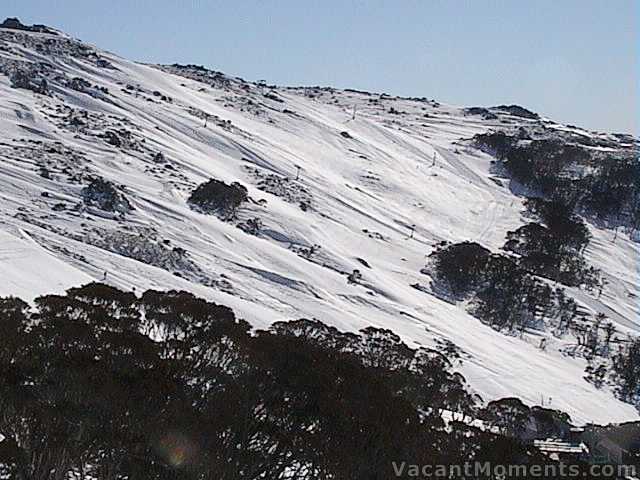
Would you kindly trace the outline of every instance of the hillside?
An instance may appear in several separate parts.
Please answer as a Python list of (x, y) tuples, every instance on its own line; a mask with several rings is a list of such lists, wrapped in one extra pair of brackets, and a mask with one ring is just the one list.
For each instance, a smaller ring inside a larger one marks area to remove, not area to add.
[[(498, 252), (510, 232), (524, 224), (523, 190), (496, 168), (496, 160), (472, 143), (473, 136), (497, 129), (557, 132), (568, 142), (579, 136), (586, 148), (601, 152), (634, 150), (638, 141), (627, 136), (592, 132), (524, 113), (516, 108), (467, 109), (427, 99), (317, 87), (280, 87), (251, 82), (195, 66), (164, 66), (135, 63), (52, 30), (44, 32), (1, 28), (0, 37), (0, 296), (15, 295), (27, 299), (97, 280), (125, 290), (182, 289), (227, 306), (258, 328), (276, 321), (313, 317), (342, 330), (355, 331), (369, 325), (391, 329), (411, 346), (453, 343), (461, 350), (460, 372), (485, 400), (517, 395), (525, 402), (567, 411), (576, 423), (636, 420), (639, 414), (632, 405), (618, 401), (609, 387), (599, 389), (583, 379), (586, 359), (566, 354), (578, 341), (570, 334), (558, 338), (547, 331), (530, 329), (521, 336), (499, 332), (470, 315), (463, 302), (451, 302), (434, 292), (430, 276), (422, 271), (429, 255), (440, 242), (473, 241)], [(584, 253), (589, 264), (601, 270), (605, 283), (601, 294), (576, 287), (566, 288), (584, 313), (604, 313), (616, 327), (620, 339), (640, 331), (639, 244), (631, 230), (587, 222), (592, 239)], [(246, 187), (248, 198), (229, 218), (208, 214), (187, 202), (195, 187), (211, 179)], [(541, 336), (547, 338), (547, 350), (539, 349)]]

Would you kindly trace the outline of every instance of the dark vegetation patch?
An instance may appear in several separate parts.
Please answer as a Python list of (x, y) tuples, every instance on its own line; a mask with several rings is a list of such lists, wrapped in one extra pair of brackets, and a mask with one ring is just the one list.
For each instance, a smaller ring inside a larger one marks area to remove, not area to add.
[[(12, 43), (20, 44), (19, 45), (36, 51), (43, 56), (56, 57), (71, 57), (81, 59), (96, 64), (101, 57), (98, 54), (93, 48), (77, 40), (67, 37), (56, 35), (32, 35), (25, 33), (23, 29), (10, 28), (0, 32), (0, 39)], [(18, 53), (11, 47), (9, 47), (9, 52)]]
[(73, 133), (79, 137), (91, 141), (98, 139), (106, 144), (123, 151), (152, 154), (152, 150), (146, 146), (146, 141), (142, 133), (142, 129), (125, 117), (86, 110), (73, 108), (62, 103), (43, 111), (48, 120), (58, 127)]
[(589, 362), (585, 370), (585, 379), (598, 388), (606, 386), (612, 388), (618, 398), (623, 401), (632, 404), (640, 411), (640, 337), (619, 337), (615, 328), (612, 323), (607, 321), (605, 315), (598, 315), (591, 325), (585, 326), (578, 332), (580, 344), (588, 352), (585, 356)]
[(240, 229), (246, 233), (251, 235), (258, 236), (263, 228), (263, 223), (261, 219), (257, 217), (252, 217), (240, 222), (236, 226)]
[(91, 88), (91, 83), (85, 79), (84, 79), (80, 77), (75, 77), (71, 79), (71, 80), (68, 84), (69, 88), (81, 92), (85, 92)]
[(284, 103), (284, 100), (275, 93), (274, 92), (270, 92), (266, 91), (268, 92), (263, 93), (263, 97), (273, 101), (279, 102), (280, 103)]
[(321, 251), (321, 245), (317, 244), (311, 245), (309, 246), (293, 244), (293, 243), (289, 246), (289, 250), (293, 251), (299, 256), (309, 261), (313, 261), (316, 263), (322, 264), (315, 258), (317, 254)]
[(593, 268), (588, 266), (583, 253), (592, 237), (583, 220), (572, 212), (574, 208), (559, 201), (547, 201), (536, 198), (530, 198), (525, 201), (528, 213), (542, 223), (529, 223), (513, 231), (507, 233), (507, 241), (504, 248), (519, 255), (519, 264), (528, 271), (536, 275), (551, 279), (569, 286), (577, 286), (584, 285), (591, 288), (599, 284), (599, 273)]
[(177, 64), (171, 65), (162, 65), (158, 67), (165, 71), (204, 83), (218, 89), (231, 89), (234, 82), (241, 82), (241, 79), (236, 78), (234, 79), (221, 72), (213, 70), (210, 70), (200, 65), (190, 64), (187, 65)]
[(22, 139), (15, 142), (11, 145), (0, 146), (0, 155), (35, 169), (42, 178), (59, 182), (65, 182), (77, 184), (89, 181), (91, 177), (89, 162), (84, 153), (57, 141), (53, 142), (28, 139)]
[(470, 300), (470, 312), (481, 320), (497, 329), (507, 331), (523, 331), (527, 329), (544, 329), (551, 325), (559, 329), (565, 329), (575, 319), (576, 313), (573, 303), (568, 301), (563, 289), (553, 288), (530, 273), (520, 265), (516, 258), (500, 253), (492, 253), (477, 243), (465, 242), (457, 244), (443, 244), (430, 254), (427, 270), (432, 276), (436, 293), (452, 300)]
[[(640, 406), (640, 340), (622, 336), (603, 313), (593, 315), (579, 308), (577, 304), (558, 283), (586, 288), (601, 294), (604, 285), (597, 270), (587, 264), (582, 254), (590, 239), (590, 235), (583, 221), (565, 203), (536, 198), (526, 200), (527, 216), (541, 223), (531, 222), (508, 234), (504, 250), (511, 253), (494, 253), (475, 243), (440, 244), (430, 255), (426, 271), (434, 278), (433, 288), (436, 294), (451, 301), (468, 300), (470, 313), (495, 328), (509, 332), (522, 332), (526, 329), (549, 331), (556, 336), (572, 335), (578, 342), (562, 350), (564, 354), (584, 357), (588, 362), (585, 372), (585, 379), (599, 388), (605, 385), (611, 386), (621, 400)], [(546, 350), (546, 340), (542, 339), (539, 347)], [(413, 288), (424, 290), (418, 283)], [(554, 287), (549, 280), (556, 282)]]
[(635, 404), (638, 409), (640, 409), (640, 338), (635, 338), (628, 343), (625, 348), (619, 350), (613, 359), (610, 375), (610, 381), (615, 386), (618, 396), (624, 401)]
[(19, 89), (25, 89), (41, 95), (49, 95), (49, 84), (46, 78), (39, 73), (35, 68), (17, 68), (11, 73), (10, 77), (11, 87)]
[(502, 105), (495, 107), (493, 109), (511, 114), (511, 115), (532, 120), (536, 120), (540, 118), (538, 114), (518, 105)]
[(432, 275), (437, 294), (455, 301), (471, 299), (470, 311), (483, 321), (499, 329), (522, 331), (527, 328), (545, 329), (551, 327), (558, 333), (566, 333), (573, 325), (578, 313), (575, 302), (567, 296), (563, 288), (551, 287), (548, 279), (570, 286), (579, 286), (591, 290), (603, 288), (599, 271), (587, 265), (583, 252), (591, 237), (583, 221), (564, 204), (540, 199), (527, 199), (527, 214), (543, 223), (531, 222), (507, 234), (504, 250), (511, 253), (493, 253), (475, 242), (465, 242), (453, 244), (442, 243), (430, 254), (426, 272)]
[(456, 298), (462, 298), (470, 291), (478, 286), (485, 270), (489, 259), (490, 254), (489, 250), (476, 243), (470, 242), (464, 242), (456, 244), (442, 244), (433, 252), (428, 256), (432, 259), (434, 267), (439, 279), (446, 284), (446, 288)]
[(482, 116), (483, 119), (488, 120), (494, 120), (498, 118), (498, 116), (486, 108), (480, 107), (470, 107), (464, 109), (465, 114), (470, 115), (475, 115)]
[(75, 239), (87, 244), (95, 246), (116, 254), (139, 261), (145, 264), (157, 267), (193, 282), (232, 293), (233, 289), (228, 281), (206, 272), (192, 259), (188, 251), (182, 247), (173, 245), (169, 240), (163, 239), (151, 228), (129, 230), (125, 228), (113, 230), (94, 228), (84, 234), (80, 235), (74, 235)]
[(124, 214), (130, 212), (133, 208), (129, 201), (116, 185), (109, 181), (102, 178), (95, 178), (89, 185), (82, 190), (82, 197), (84, 201), (88, 206), (92, 206), (108, 212)]
[[(64, 61), (73, 58), (102, 68), (114, 68), (108, 61), (100, 57), (94, 49), (85, 45), (78, 41), (61, 36), (52, 31), (53, 35), (32, 35), (24, 32), (47, 27), (41, 26), (28, 27), (18, 23), (14, 26), (0, 31), (0, 37), (3, 47), (0, 51), (0, 73), (7, 75), (13, 88), (26, 89), (38, 94), (56, 97), (60, 88), (69, 88), (90, 95), (97, 99), (113, 104), (108, 91), (104, 86), (92, 85), (85, 79), (78, 77), (69, 78), (66, 72), (58, 67), (60, 59)], [(38, 55), (28, 59), (24, 55), (22, 48), (27, 48), (36, 51)]]
[(614, 151), (603, 152), (587, 148), (558, 136), (521, 140), (522, 135), (499, 132), (486, 133), (474, 136), (475, 144), (497, 157), (501, 165), (512, 178), (528, 188), (536, 190), (551, 201), (558, 201), (611, 226), (624, 225), (636, 232), (640, 226), (640, 161), (634, 148), (619, 148)]
[(313, 197), (307, 188), (300, 182), (292, 178), (269, 173), (257, 168), (249, 166), (243, 167), (248, 171), (251, 176), (257, 180), (256, 186), (260, 190), (282, 198), (286, 202), (298, 205), (303, 211), (307, 211), (311, 209), (313, 204)]
[(45, 33), (53, 35), (59, 35), (56, 31), (50, 28), (45, 25), (39, 24), (28, 25), (22, 24), (18, 18), (12, 17), (8, 17), (0, 24), (0, 28), (4, 28), (8, 29), (25, 31), (30, 32)]
[(236, 217), (236, 213), (241, 204), (248, 201), (248, 193), (246, 188), (238, 182), (234, 182), (229, 185), (224, 182), (214, 179), (212, 179), (199, 185), (191, 194), (188, 200), (189, 204), (201, 211), (208, 213), (215, 214), (226, 220), (230, 220)]
[(98, 137), (104, 140), (108, 144), (116, 148), (126, 150), (141, 150), (142, 148), (140, 142), (132, 132), (132, 131), (125, 128), (120, 128), (118, 129), (109, 129), (102, 133), (98, 134)]
[[(393, 461), (428, 465), (497, 461), (501, 464), (544, 464), (551, 461), (516, 437), (527, 424), (554, 433), (568, 427), (569, 417), (557, 411), (528, 407), (515, 399), (503, 399), (482, 407), (479, 399), (468, 391), (463, 376), (452, 371), (450, 360), (436, 350), (410, 348), (392, 331), (368, 327), (357, 334), (341, 332), (314, 319), (275, 323), (269, 330), (251, 333), (249, 325), (235, 316), (232, 310), (184, 292), (145, 291), (141, 297), (95, 282), (64, 294), (36, 298), (34, 308), (16, 298), (0, 298), (0, 377), (3, 387), (0, 393), (0, 431), (4, 437), (0, 451), (0, 473), (10, 478), (21, 478), (21, 472), (32, 472), (31, 478), (48, 478), (53, 470), (57, 476), (113, 479), (136, 478), (163, 480), (298, 478), (310, 480), (334, 478), (383, 479), (395, 477)], [(496, 429), (484, 431), (455, 420), (481, 417)], [(454, 412), (454, 420), (446, 426), (441, 417), (442, 411)]]

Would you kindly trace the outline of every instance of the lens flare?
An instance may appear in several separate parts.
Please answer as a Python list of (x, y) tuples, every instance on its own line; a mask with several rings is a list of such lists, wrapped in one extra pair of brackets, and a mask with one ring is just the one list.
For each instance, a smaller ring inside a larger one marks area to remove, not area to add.
[(181, 467), (192, 463), (197, 453), (197, 447), (193, 441), (187, 436), (181, 433), (175, 432), (171, 432), (162, 437), (158, 444), (159, 450), (161, 454), (169, 464), (175, 467)]

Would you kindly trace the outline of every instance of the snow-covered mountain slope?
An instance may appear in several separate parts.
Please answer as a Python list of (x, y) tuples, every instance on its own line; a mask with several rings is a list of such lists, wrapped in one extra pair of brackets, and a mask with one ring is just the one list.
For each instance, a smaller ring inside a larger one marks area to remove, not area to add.
[[(356, 330), (369, 325), (391, 329), (415, 346), (450, 340), (463, 350), (462, 374), (485, 400), (509, 396), (567, 411), (576, 422), (605, 422), (638, 419), (637, 410), (583, 380), (585, 361), (559, 353), (575, 339), (550, 337), (547, 351), (539, 350), (541, 331), (518, 338), (495, 331), (467, 313), (462, 306), (448, 303), (429, 293), (429, 277), (419, 271), (437, 242), (474, 240), (495, 251), (503, 245), (506, 232), (522, 225), (522, 198), (513, 193), (507, 180), (492, 174), (491, 157), (468, 145), (472, 136), (490, 129), (544, 122), (551, 128), (568, 128), (602, 140), (613, 137), (495, 111), (487, 117), (425, 99), (407, 99), (347, 90), (271, 87), (196, 68), (143, 65), (85, 45), (63, 35), (0, 29), (0, 295), (38, 296), (97, 279), (125, 289), (184, 289), (228, 306), (259, 328), (277, 320), (314, 317), (343, 329)], [(623, 334), (640, 330), (638, 271), (640, 245), (621, 233), (613, 243), (614, 232), (589, 226), (594, 236), (586, 255), (609, 282), (601, 296), (571, 289), (583, 308), (607, 314)], [(192, 210), (186, 201), (193, 188), (211, 178), (243, 184), (252, 200), (240, 209), (238, 221), (228, 222)], [(105, 212), (83, 201), (83, 190), (97, 175), (118, 185), (134, 209), (125, 215)], [(12, 87), (10, 75), (21, 68), (35, 81), (32, 90)], [(256, 217), (262, 224), (255, 236), (237, 225)], [(359, 269), (363, 280), (352, 285), (346, 275)], [(48, 94), (35, 93), (43, 77)]]

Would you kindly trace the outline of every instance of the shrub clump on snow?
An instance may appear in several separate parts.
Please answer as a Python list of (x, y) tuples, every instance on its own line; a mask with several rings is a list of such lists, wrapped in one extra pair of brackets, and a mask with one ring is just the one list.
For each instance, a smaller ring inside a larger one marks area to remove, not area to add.
[(84, 79), (80, 77), (74, 77), (69, 81), (68, 86), (75, 91), (84, 92), (88, 91), (91, 87), (91, 83)]
[(36, 72), (32, 70), (17, 69), (12, 74), (10, 78), (12, 88), (26, 89), (42, 95), (48, 95), (49, 92), (47, 80)]
[(0, 28), (33, 32), (44, 33), (55, 35), (59, 35), (56, 31), (44, 25), (40, 24), (27, 25), (23, 24), (18, 18), (14, 17), (10, 17), (5, 19), (1, 24), (0, 22)]
[(303, 186), (300, 182), (296, 181), (292, 178), (286, 177), (264, 172), (258, 169), (251, 167), (244, 167), (250, 172), (252, 176), (258, 180), (257, 187), (260, 191), (266, 192), (279, 197), (285, 201), (293, 204), (297, 204), (304, 211), (309, 211), (312, 207), (312, 196), (308, 189)]
[(235, 215), (237, 210), (240, 205), (248, 200), (248, 193), (246, 188), (237, 182), (229, 184), (215, 179), (210, 180), (201, 184), (193, 191), (188, 200), (189, 204), (204, 212), (217, 214), (224, 219), (232, 219)]
[(456, 298), (462, 298), (481, 283), (491, 252), (475, 242), (464, 242), (451, 245), (445, 243), (440, 245), (429, 256), (433, 269), (431, 273), (437, 282)]
[(124, 214), (134, 209), (126, 197), (120, 192), (119, 192), (114, 184), (102, 178), (96, 178), (86, 187), (82, 191), (82, 195), (84, 202), (88, 205), (93, 206), (105, 211), (121, 213)]
[(498, 118), (494, 113), (490, 111), (486, 108), (480, 107), (470, 107), (465, 109), (464, 110), (465, 114), (470, 115), (480, 115), (483, 119), (488, 120), (494, 120)]
[(514, 116), (517, 116), (523, 118), (530, 119), (534, 120), (539, 119), (539, 115), (525, 108), (518, 105), (499, 105), (501, 106), (495, 107), (495, 109), (506, 112)]

